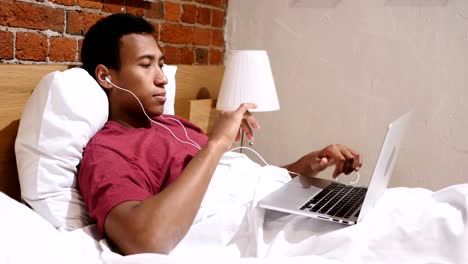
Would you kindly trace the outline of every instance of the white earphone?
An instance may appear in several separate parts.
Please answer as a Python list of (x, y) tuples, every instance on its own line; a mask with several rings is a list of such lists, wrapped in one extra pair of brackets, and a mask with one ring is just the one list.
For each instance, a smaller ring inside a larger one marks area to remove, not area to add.
[[(141, 102), (137, 96), (131, 91), (116, 85), (111, 81), (111, 77), (109, 75), (104, 78), (109, 84), (110, 84), (116, 88), (122, 90), (131, 94), (138, 102), (143, 112), (148, 119), (149, 120), (154, 123), (164, 128), (170, 132), (175, 139), (182, 143), (190, 145), (198, 149), (199, 150), (201, 150), (201, 146), (190, 138), (188, 135), (187, 131), (183, 125), (179, 120), (172, 118), (168, 117), (166, 118), (176, 122), (183, 128), (185, 135), (188, 141), (184, 141), (178, 138), (173, 132), (173, 131), (164, 125), (157, 122), (149, 117), (144, 108)], [(162, 115), (160, 115), (162, 119), (167, 119)]]

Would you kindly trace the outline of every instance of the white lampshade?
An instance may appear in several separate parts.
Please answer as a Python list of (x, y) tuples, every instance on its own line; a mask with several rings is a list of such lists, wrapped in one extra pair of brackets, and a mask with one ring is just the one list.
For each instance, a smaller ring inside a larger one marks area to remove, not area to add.
[(258, 108), (250, 110), (251, 112), (272, 111), (279, 110), (280, 108), (268, 56), (266, 50), (230, 50), (227, 56), (227, 63), (217, 102), (216, 109), (224, 111), (231, 111), (235, 110), (243, 103), (255, 103)]

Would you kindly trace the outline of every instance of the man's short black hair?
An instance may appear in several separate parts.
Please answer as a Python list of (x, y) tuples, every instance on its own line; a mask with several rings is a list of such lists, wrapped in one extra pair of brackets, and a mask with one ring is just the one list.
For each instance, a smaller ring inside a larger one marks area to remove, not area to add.
[(97, 65), (102, 64), (109, 68), (117, 70), (120, 69), (120, 40), (122, 36), (133, 33), (141, 34), (142, 33), (152, 34), (155, 30), (153, 25), (141, 17), (125, 13), (120, 13), (111, 15), (100, 20), (90, 28), (86, 34), (82, 44), (81, 54), (82, 68), (86, 70), (93, 78), (96, 78), (95, 71)]

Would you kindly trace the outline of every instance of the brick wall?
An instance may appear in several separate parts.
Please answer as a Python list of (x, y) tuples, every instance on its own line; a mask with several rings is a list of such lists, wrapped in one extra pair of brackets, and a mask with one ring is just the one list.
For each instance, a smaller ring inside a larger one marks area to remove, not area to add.
[(132, 13), (144, 17), (155, 26), (156, 30), (154, 35), (167, 58), (166, 63), (171, 64), (208, 64), (217, 65), (223, 63), (224, 51), (224, 29), (227, 0), (157, 0), (150, 2), (138, 0), (0, 0), (0, 63), (37, 64), (80, 64), (79, 53), (82, 40), (89, 27), (99, 19), (112, 13), (123, 12)]

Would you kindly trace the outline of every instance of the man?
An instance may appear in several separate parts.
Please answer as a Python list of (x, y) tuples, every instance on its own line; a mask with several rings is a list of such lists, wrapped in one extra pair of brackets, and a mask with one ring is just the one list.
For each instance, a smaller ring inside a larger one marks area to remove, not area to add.
[[(99, 231), (103, 233), (125, 254), (151, 252), (167, 254), (178, 244), (188, 231), (196, 215), (211, 179), (221, 157), (238, 137), (241, 128), (249, 140), (253, 139), (253, 129), (260, 126), (248, 110), (256, 107), (252, 104), (242, 104), (236, 111), (220, 113), (209, 139), (194, 125), (177, 117), (162, 115), (165, 98), (164, 86), (168, 81), (162, 71), (164, 57), (152, 35), (153, 26), (141, 18), (127, 14), (115, 14), (103, 19), (90, 28), (83, 41), (82, 54), (83, 67), (92, 75), (106, 92), (109, 102), (109, 120), (101, 131), (94, 136), (85, 149), (79, 173), (79, 186), (92, 218), (96, 220)], [(331, 145), (321, 150), (313, 152), (284, 167), (289, 171), (313, 177), (329, 166), (335, 165), (334, 178), (341, 173), (348, 174), (361, 167), (361, 159), (358, 153), (343, 145)]]

